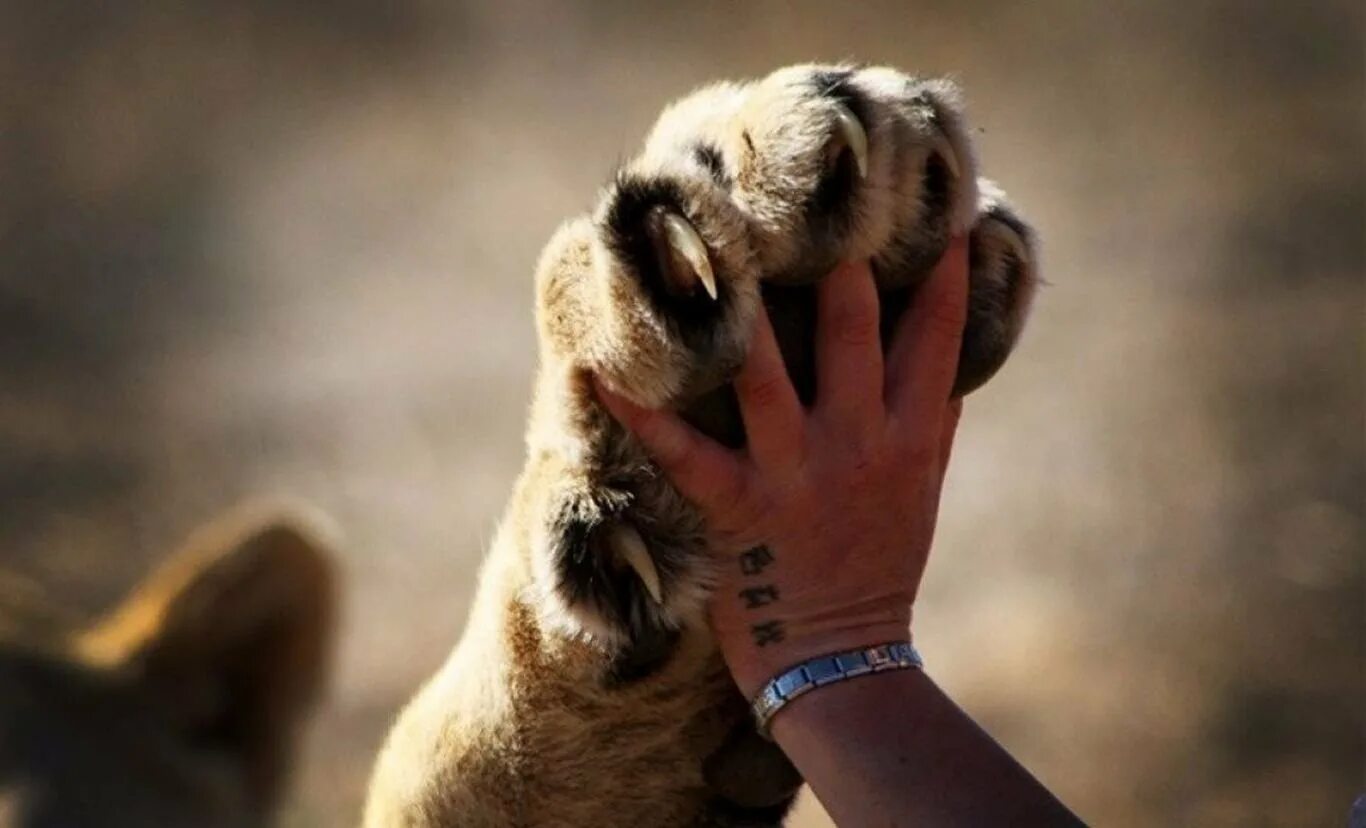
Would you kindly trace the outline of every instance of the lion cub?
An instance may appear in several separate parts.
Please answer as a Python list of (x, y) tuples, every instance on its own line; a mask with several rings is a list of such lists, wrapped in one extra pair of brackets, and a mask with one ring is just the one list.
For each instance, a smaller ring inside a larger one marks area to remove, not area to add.
[(332, 557), (315, 532), (292, 515), (240, 512), (198, 532), (178, 555), (139, 586), (108, 618), (92, 627), (71, 631), (42, 618), (55, 615), (49, 608), (18, 599), (20, 590), (0, 588), (0, 828), (254, 828), (271, 824), (300, 727), (320, 688), (330, 656), (335, 609)]
[(970, 392), (997, 371), (1017, 339), (1037, 280), (1031, 234), (992, 185), (980, 178), (956, 88), (944, 80), (921, 80), (888, 68), (808, 65), (784, 68), (755, 83), (722, 83), (702, 89), (666, 108), (640, 153), (608, 184), (593, 215), (570, 220), (552, 238), (537, 268), (537, 313), (541, 355), (527, 437), (529, 457), (488, 555), (466, 632), (448, 661), (401, 714), (375, 770), (366, 817), (369, 826), (771, 826), (781, 823), (801, 780), (775, 747), (758, 738), (707, 633), (703, 610), (715, 562), (701, 520), (594, 398), (589, 375), (642, 405), (674, 408), (709, 435), (736, 447), (745, 441), (731, 380), (744, 356), (758, 302), (767, 305), (790, 373), (806, 401), (813, 397), (814, 284), (843, 259), (871, 259), (888, 331), (953, 234), (970, 233), (970, 306), (956, 393)]

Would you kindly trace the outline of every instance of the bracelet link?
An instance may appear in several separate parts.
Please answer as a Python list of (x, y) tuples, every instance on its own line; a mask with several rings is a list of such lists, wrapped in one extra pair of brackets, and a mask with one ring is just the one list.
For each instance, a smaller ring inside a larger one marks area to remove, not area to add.
[(750, 704), (758, 731), (763, 737), (769, 738), (769, 724), (774, 715), (794, 699), (817, 688), (867, 674), (912, 668), (923, 669), (923, 658), (909, 641), (899, 641), (858, 650), (846, 651), (810, 659), (783, 672), (768, 682)]

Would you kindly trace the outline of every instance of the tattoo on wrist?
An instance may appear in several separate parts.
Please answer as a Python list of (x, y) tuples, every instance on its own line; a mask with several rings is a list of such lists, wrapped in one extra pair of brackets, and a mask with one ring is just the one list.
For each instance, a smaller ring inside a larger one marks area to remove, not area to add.
[[(770, 583), (746, 587), (738, 591), (738, 597), (743, 600), (746, 609), (751, 610), (759, 609), (775, 603), (779, 600), (779, 593), (776, 586)], [(749, 577), (759, 575), (776, 560), (771, 550), (765, 546), (756, 546), (741, 554), (739, 561), (742, 574)], [(750, 628), (753, 639), (757, 646), (762, 647), (783, 641), (786, 636), (782, 621), (776, 620), (764, 620), (752, 624)]]
[(773, 563), (774, 557), (771, 551), (765, 546), (757, 546), (741, 554), (739, 561), (742, 574), (749, 576), (760, 574), (766, 567)]
[(756, 645), (762, 647), (783, 641), (785, 637), (785, 631), (781, 621), (773, 620), (755, 624), (750, 627)]
[(762, 586), (750, 587), (740, 590), (738, 594), (744, 600), (746, 609), (756, 609), (778, 601), (779, 596), (777, 588), (771, 584)]

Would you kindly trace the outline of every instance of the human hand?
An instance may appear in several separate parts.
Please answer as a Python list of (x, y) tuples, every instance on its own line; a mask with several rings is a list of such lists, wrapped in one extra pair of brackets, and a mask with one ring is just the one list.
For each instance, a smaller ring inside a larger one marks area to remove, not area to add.
[(770, 677), (805, 659), (905, 638), (934, 532), (942, 483), (962, 403), (950, 399), (967, 310), (967, 251), (965, 238), (954, 240), (901, 319), (885, 357), (880, 343), (878, 297), (867, 263), (842, 265), (819, 285), (816, 400), (809, 410), (801, 405), (786, 372), (768, 319), (761, 306), (749, 355), (735, 382), (747, 436), (746, 449), (732, 452), (693, 429), (673, 413), (642, 408), (600, 386), (598, 393), (615, 417), (637, 436), (678, 490), (698, 506), (719, 548), (734, 552), (720, 563), (720, 580), (710, 606), (710, 620), (723, 655), (740, 689), (751, 698)]

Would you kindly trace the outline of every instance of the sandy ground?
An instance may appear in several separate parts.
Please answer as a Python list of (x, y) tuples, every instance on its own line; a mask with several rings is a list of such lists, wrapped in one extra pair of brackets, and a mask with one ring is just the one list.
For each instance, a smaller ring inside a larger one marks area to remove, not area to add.
[[(0, 12), (0, 362), (0, 564), (43, 583), (57, 599), (90, 612), (105, 605), (196, 523), (245, 496), (282, 492), (317, 502), (343, 525), (347, 609), (334, 687), (312, 733), (288, 824), (337, 826), (356, 819), (371, 757), (397, 708), (457, 640), (481, 553), (522, 459), (521, 428), (534, 360), (529, 273), (557, 222), (584, 210), (666, 101), (709, 79), (760, 74), (786, 62), (849, 57), (957, 77), (968, 91), (985, 170), (1003, 183), (1042, 234), (1048, 286), (1013, 363), (967, 406), (916, 631), (936, 678), (1081, 814), (1100, 825), (1340, 825), (1366, 773), (1363, 368), (1363, 15), (1349, 3), (965, 3), (921, 9), (903, 3), (591, 4), (270, 4), (259, 1), (92, 10), (71, 1)], [(809, 802), (796, 824), (826, 824)]]

